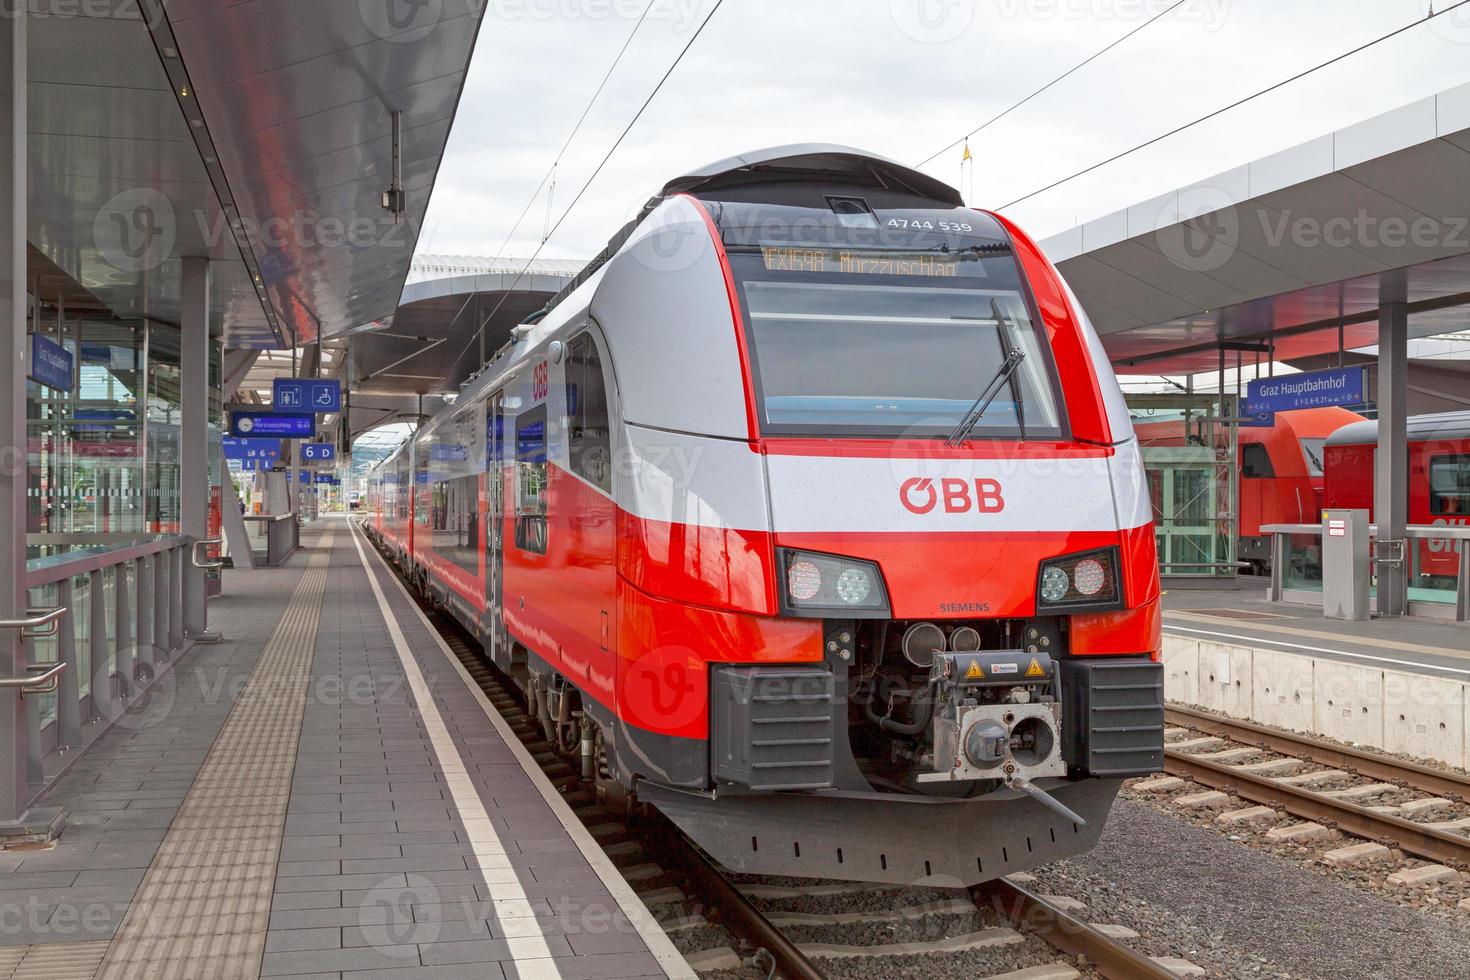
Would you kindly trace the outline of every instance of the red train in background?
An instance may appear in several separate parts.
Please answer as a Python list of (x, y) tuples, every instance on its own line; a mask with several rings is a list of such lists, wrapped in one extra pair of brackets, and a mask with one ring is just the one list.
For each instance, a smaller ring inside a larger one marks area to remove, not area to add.
[(671, 181), (545, 311), (524, 325), (458, 398), (373, 473), (363, 524), (417, 586), (481, 638), (487, 656), (519, 684), (549, 740), (607, 788), (658, 808), (728, 868), (753, 872), (893, 882), (972, 884), (1086, 850), (1096, 842), (1123, 778), (1161, 769), (1163, 717), (1158, 565), (1142, 461), (1119, 386), (1086, 314), (1034, 243), (1002, 217), (965, 208), (957, 191), (913, 169), (847, 148), (812, 145), (747, 154)]
[[(1409, 450), (1409, 525), (1464, 526), (1470, 523), (1470, 411), (1410, 417), (1407, 423)], [(1338, 430), (1326, 441), (1326, 507), (1368, 510), (1372, 519), (1378, 426), (1377, 421), (1363, 421)], [(1431, 539), (1419, 541), (1412, 571), (1415, 580), (1429, 584), (1457, 581), (1459, 553), (1464, 544), (1451, 539)]]
[[(1238, 561), (1247, 563), (1255, 574), (1267, 574), (1271, 556), (1271, 538), (1260, 531), (1263, 525), (1320, 522), (1325, 493), (1324, 446), (1331, 435), (1343, 427), (1363, 420), (1363, 416), (1342, 408), (1328, 407), (1278, 412), (1272, 426), (1243, 426), (1238, 429), (1239, 517)], [(1182, 419), (1140, 423), (1134, 426), (1142, 446), (1185, 446), (1188, 436)]]

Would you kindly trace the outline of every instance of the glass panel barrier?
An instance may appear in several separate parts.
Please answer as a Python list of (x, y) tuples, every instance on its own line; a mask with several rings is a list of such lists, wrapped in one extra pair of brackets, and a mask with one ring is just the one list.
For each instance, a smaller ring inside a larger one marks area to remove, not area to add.
[(1287, 536), (1286, 559), (1282, 574), (1283, 587), (1289, 590), (1321, 593), (1323, 588), (1321, 553), (1321, 536), (1312, 534), (1293, 534)]

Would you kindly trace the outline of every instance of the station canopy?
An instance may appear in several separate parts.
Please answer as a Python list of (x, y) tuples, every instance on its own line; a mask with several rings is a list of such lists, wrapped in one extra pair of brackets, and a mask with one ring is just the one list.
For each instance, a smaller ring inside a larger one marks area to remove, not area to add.
[[(182, 256), (208, 256), (212, 267), (211, 328), (233, 349), (296, 347), (390, 318), (399, 300), (455, 111), (484, 8), (475, 0), (406, 5), (407, 19), (393, 19), (387, 3), (187, 0), (115, 0), (86, 4), (33, 0), (28, 44), (31, 278), (62, 275), (78, 293), (76, 300), (121, 317), (179, 323)], [(393, 184), (394, 114), (399, 118), (403, 209), (396, 215), (383, 209), (383, 193)]]
[(1252, 346), (1264, 357), (1305, 367), (1331, 362), (1340, 348), (1376, 356), (1380, 289), (1387, 273), (1406, 270), (1411, 353), (1439, 371), (1470, 378), (1470, 361), (1463, 359), (1470, 341), (1470, 232), (1465, 217), (1470, 211), (1470, 86), (1463, 85), (1064, 231), (1041, 242), (1092, 318), (1119, 374), (1184, 375), (1216, 371), (1222, 345), (1240, 351), (1249, 365)]

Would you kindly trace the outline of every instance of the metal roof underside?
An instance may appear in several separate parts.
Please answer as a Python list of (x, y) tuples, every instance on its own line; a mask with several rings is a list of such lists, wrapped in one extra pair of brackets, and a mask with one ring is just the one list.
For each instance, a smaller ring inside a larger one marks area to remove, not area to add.
[[(167, 0), (168, 22), (190, 77), (230, 192), (245, 223), (246, 235), (287, 340), (299, 344), (337, 335), (391, 315), (398, 303), (463, 86), (484, 8), (478, 0), (444, 0), (420, 5), (363, 0)], [(407, 212), (400, 223), (381, 208), (381, 194), (391, 183), (392, 113), (402, 112), (402, 185), (407, 195)], [(226, 339), (230, 346), (272, 346), (262, 334), (239, 331)]]
[[(511, 329), (539, 310), (572, 279), (572, 273), (539, 263), (521, 275), (516, 272), (495, 272), (414, 282), (405, 287), (390, 329), (355, 334), (347, 340), (346, 378), (354, 394), (387, 395), (429, 395), (458, 394), (461, 384), (477, 371), (509, 338)], [(526, 264), (505, 260), (522, 269)], [(584, 263), (564, 263), (581, 267)]]
[(1216, 368), (1219, 343), (1274, 339), (1277, 361), (1294, 361), (1337, 350), (1339, 313), (1347, 349), (1376, 344), (1380, 275), (1407, 268), (1411, 337), (1437, 336), (1465, 328), (1470, 300), (1470, 230), (1461, 216), (1470, 215), (1470, 86), (1462, 86), (1052, 236), (1040, 243), (1082, 301), (1120, 372), (1152, 374), (1204, 372)]
[[(355, 0), (93, 0), (30, 0), (28, 63), (29, 240), (40, 255), (117, 315), (179, 323), (181, 256), (208, 256), (211, 261), (211, 328), (233, 348), (273, 348), (338, 334), (392, 314), (410, 263), (484, 9), (476, 0), (407, 5), (408, 22), (394, 26), (388, 5)], [(403, 111), (403, 178), (408, 210), (400, 226), (381, 207), (381, 194), (390, 184), (391, 113)]]

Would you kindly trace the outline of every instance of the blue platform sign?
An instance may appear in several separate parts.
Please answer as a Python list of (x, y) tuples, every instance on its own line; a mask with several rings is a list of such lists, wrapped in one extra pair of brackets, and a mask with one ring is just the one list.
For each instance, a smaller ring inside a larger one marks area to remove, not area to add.
[(1322, 407), (1363, 405), (1367, 402), (1366, 368), (1359, 366), (1258, 379), (1248, 383), (1242, 414), (1254, 420), (1248, 425), (1267, 426), (1274, 424), (1274, 413), (1279, 412)]
[(336, 445), (329, 443), (311, 443), (300, 446), (301, 462), (306, 463), (330, 462), (336, 460)]
[(315, 484), (319, 486), (324, 485), (329, 485), (333, 486), (340, 485), (340, 479), (334, 474), (325, 472), (315, 473)]
[(222, 443), (224, 459), (242, 461), (269, 460), (279, 459), (281, 454), (281, 441), (253, 438), (246, 439), (234, 438), (223, 438)]
[(230, 434), (236, 438), (257, 439), (310, 439), (316, 434), (316, 417), (312, 414), (282, 413), (259, 411), (235, 411), (230, 414)]
[(59, 391), (68, 392), (72, 389), (74, 356), (62, 346), (39, 334), (31, 334), (29, 378), (39, 384)]
[(326, 413), (336, 413), (341, 411), (341, 386), (339, 380), (321, 380), (286, 378), (275, 378), (273, 384), (273, 394), (272, 407), (278, 411)]

